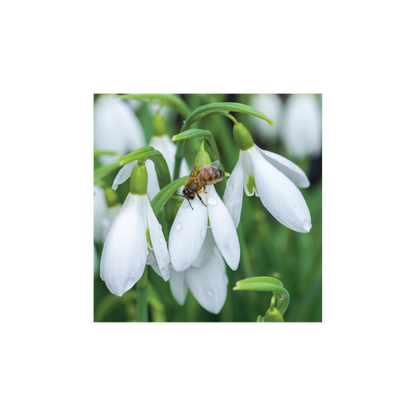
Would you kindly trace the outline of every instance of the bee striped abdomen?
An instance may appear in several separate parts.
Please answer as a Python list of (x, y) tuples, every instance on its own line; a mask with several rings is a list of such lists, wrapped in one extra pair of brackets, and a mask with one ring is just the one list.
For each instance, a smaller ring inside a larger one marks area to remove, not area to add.
[(201, 183), (206, 184), (218, 182), (224, 178), (225, 174), (221, 169), (214, 167), (205, 167), (198, 171), (198, 179)]

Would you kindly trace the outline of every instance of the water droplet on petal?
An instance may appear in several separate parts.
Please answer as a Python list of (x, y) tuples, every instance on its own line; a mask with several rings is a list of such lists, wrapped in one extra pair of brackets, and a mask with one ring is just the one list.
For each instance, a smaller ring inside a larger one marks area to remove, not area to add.
[(303, 228), (308, 231), (312, 228), (312, 225), (310, 221), (306, 220), (304, 220), (303, 224)]
[(179, 223), (176, 225), (176, 228), (179, 232), (182, 228), (182, 223)]
[(208, 203), (213, 206), (217, 205), (217, 201), (216, 197), (212, 196), (211, 195), (208, 199)]
[(214, 294), (213, 290), (211, 289), (208, 290), (208, 295), (211, 296), (215, 295)]
[(162, 275), (165, 273), (166, 269), (163, 267), (162, 268), (161, 266), (160, 271)]
[(159, 239), (160, 242), (163, 243), (165, 241), (163, 236), (160, 236)]

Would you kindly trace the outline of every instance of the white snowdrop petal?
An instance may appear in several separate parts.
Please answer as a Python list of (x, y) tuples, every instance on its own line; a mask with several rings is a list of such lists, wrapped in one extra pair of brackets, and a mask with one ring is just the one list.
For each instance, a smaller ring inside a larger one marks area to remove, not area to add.
[(255, 188), (250, 192), (247, 186), (247, 185), (250, 175), (254, 178), (254, 174), (252, 164), (249, 156), (248, 151), (241, 151), (240, 149), (240, 154), (242, 159), (243, 169), (243, 183), (245, 192), (247, 196), (251, 196), (256, 195), (257, 197), (257, 193)]
[[(170, 231), (169, 240), (169, 250), (171, 258), (171, 264), (176, 271), (183, 271), (189, 268), (194, 262), (198, 256), (205, 238), (207, 230), (207, 209), (196, 196), (192, 204), (193, 209), (189, 206), (189, 201), (185, 200), (178, 211)], [(203, 191), (200, 195), (206, 204), (206, 196)]]
[(128, 290), (139, 280), (143, 273), (146, 263), (146, 259), (148, 250), (144, 223), (139, 211), (139, 196), (128, 194), (126, 199), (111, 227), (104, 245), (101, 261), (101, 278), (106, 284), (111, 293), (120, 296)]
[(162, 228), (157, 219), (150, 204), (149, 200), (146, 196), (147, 204), (147, 215), (149, 231), (154, 253), (162, 278), (166, 281), (169, 279), (170, 271), (170, 259), (167, 247)]
[(107, 203), (106, 203), (104, 191), (102, 187), (95, 185), (94, 188), (94, 241), (100, 242), (104, 241), (105, 237), (105, 231), (103, 228), (103, 220), (107, 217), (108, 211)]
[(252, 162), (256, 184), (260, 199), (265, 207), (273, 216), (277, 220), (287, 227), (295, 231), (305, 233), (310, 231), (311, 225), (311, 219), (309, 210), (301, 193), (297, 187), (282, 173), (272, 166), (269, 162), (265, 160), (260, 151), (254, 147), (248, 151)]
[(199, 267), (206, 262), (206, 261), (211, 254), (215, 246), (215, 239), (214, 239), (211, 227), (208, 227), (207, 230), (206, 236), (198, 256), (194, 263), (193, 262), (192, 267)]
[(238, 266), (240, 258), (240, 247), (237, 232), (232, 218), (229, 212), (219, 196), (218, 195), (213, 185), (208, 187), (208, 214), (210, 223), (215, 241), (218, 248), (227, 263), (232, 270), (236, 270)]
[(225, 266), (224, 261), (219, 253), (217, 248), (214, 248), (213, 252), (204, 265), (198, 268), (192, 267), (185, 271), (185, 277), (186, 283), (192, 294), (203, 308), (214, 314), (218, 314), (221, 310), (226, 300), (228, 279), (225, 273)]
[(170, 277), (169, 281), (171, 292), (174, 298), (181, 306), (184, 305), (187, 295), (188, 289), (186, 284), (184, 272), (177, 272), (171, 267)]
[(244, 177), (242, 157), (242, 151), (240, 151), (238, 161), (236, 165), (226, 183), (226, 187), (223, 198), (224, 203), (230, 213), (236, 228), (239, 224), (241, 213), (243, 198), (243, 187)]
[(112, 189), (116, 190), (120, 184), (124, 183), (131, 175), (132, 171), (134, 167), (137, 163), (137, 161), (133, 161), (128, 164), (122, 167), (117, 174), (113, 182)]
[(141, 147), (145, 146), (145, 138), (143, 130), (137, 117), (131, 107), (116, 96), (112, 95), (102, 95), (96, 101), (94, 105), (94, 144), (95, 148), (100, 150), (115, 151), (118, 155), (102, 155), (100, 158), (104, 164), (113, 163), (114, 159), (127, 153), (136, 150)]
[(256, 146), (257, 149), (261, 152), (265, 159), (277, 169), (286, 175), (297, 187), (301, 188), (305, 188), (309, 187), (310, 183), (305, 173), (295, 164), (282, 156), (266, 150), (264, 150)]

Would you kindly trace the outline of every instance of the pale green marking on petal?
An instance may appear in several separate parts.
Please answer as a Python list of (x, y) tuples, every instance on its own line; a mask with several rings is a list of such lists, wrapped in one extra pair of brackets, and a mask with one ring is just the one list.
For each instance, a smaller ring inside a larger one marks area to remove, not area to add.
[(253, 194), (255, 188), (257, 195), (258, 193), (257, 188), (255, 183), (255, 179), (253, 175), (249, 174), (249, 176), (247, 182), (247, 189), (251, 195), (252, 194)]
[(146, 230), (146, 236), (147, 242), (150, 248), (153, 249), (152, 242), (151, 244), (150, 232), (148, 228)]

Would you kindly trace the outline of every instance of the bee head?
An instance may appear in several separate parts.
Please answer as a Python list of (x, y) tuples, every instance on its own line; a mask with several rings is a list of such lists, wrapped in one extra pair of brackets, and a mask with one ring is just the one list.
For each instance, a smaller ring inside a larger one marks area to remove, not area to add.
[(195, 196), (195, 195), (186, 189), (183, 189), (182, 194), (183, 192), (184, 197), (189, 200), (194, 200)]

